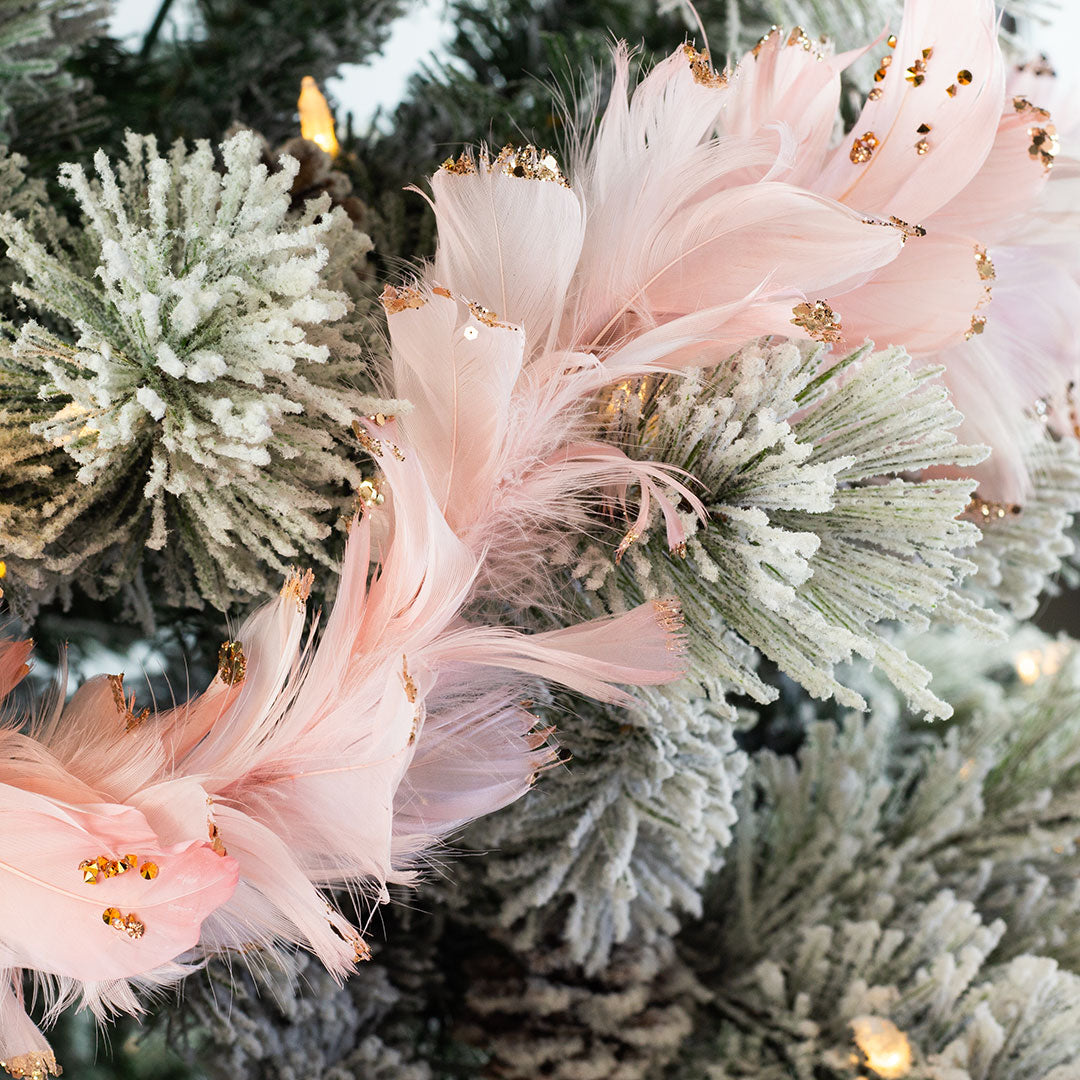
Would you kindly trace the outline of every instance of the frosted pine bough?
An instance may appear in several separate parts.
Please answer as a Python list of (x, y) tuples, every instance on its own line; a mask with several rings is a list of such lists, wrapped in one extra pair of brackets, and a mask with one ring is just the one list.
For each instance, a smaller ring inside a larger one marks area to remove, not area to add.
[[(351, 307), (345, 295), (326, 286), (324, 275), (332, 247), (358, 258), (369, 245), (339, 208), (330, 212), (328, 199), (311, 201), (297, 217), (289, 215), (289, 187), (298, 165), (287, 157), (275, 175), (259, 164), (260, 147), (253, 133), (241, 132), (222, 144), (223, 174), (205, 141), (189, 151), (179, 143), (162, 157), (153, 138), (128, 135), (127, 159), (114, 168), (99, 151), (94, 181), (78, 166), (64, 166), (60, 179), (81, 207), (82, 231), (44, 237), (10, 214), (1, 219), (0, 233), (28, 282), (15, 291), (44, 317), (21, 326), (4, 363), (39, 381), (38, 397), (48, 403), (49, 414), (29, 427), (40, 443), (40, 464), (52, 472), (39, 504), (8, 547), (14, 582), (45, 591), (59, 577), (91, 579), (103, 563), (98, 587), (116, 587), (132, 576), (144, 546), (163, 553), (161, 578), (172, 601), (196, 602), (199, 596), (222, 608), (236, 599), (265, 592), (293, 560), (332, 562), (325, 545), (331, 508), (348, 505), (361, 473), (344, 451), (349, 423), (368, 403), (359, 390), (358, 349), (339, 331)], [(49, 467), (58, 447), (75, 467)], [(184, 587), (192, 568), (197, 590)]]

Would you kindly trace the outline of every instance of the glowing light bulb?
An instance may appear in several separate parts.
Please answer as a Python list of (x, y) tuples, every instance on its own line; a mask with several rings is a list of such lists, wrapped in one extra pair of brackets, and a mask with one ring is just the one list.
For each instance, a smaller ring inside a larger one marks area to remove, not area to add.
[(305, 76), (302, 81), (298, 104), (302, 137), (313, 142), (333, 158), (337, 156), (340, 148), (335, 134), (333, 117), (327, 102), (313, 77)]
[(1041, 673), (1041, 651), (1037, 649), (1020, 651), (1015, 658), (1015, 665), (1018, 677), (1026, 685), (1031, 685), (1038, 679)]
[(901, 1031), (888, 1019), (870, 1016), (860, 1016), (851, 1021), (855, 1042), (865, 1058), (867, 1067), (884, 1080), (900, 1080), (909, 1074), (913, 1058), (911, 1046), (905, 1033)]

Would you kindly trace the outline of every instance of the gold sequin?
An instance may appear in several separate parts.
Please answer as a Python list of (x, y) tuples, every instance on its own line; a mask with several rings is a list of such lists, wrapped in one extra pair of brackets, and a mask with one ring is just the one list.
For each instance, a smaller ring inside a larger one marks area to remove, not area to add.
[(882, 57), (879, 68), (875, 71), (874, 78), (874, 82), (882, 82), (886, 77), (888, 70), (892, 63), (893, 58), (890, 54)]
[(915, 145), (916, 152), (920, 156), (924, 156), (930, 151), (930, 145), (928, 141), (924, 139), (920, 139)]
[(1044, 127), (1033, 127), (1028, 130), (1028, 134), (1032, 141), (1029, 147), (1029, 154), (1033, 159), (1041, 161), (1045, 170), (1050, 171), (1060, 147), (1056, 128), (1052, 124)]
[(925, 56), (926, 50), (924, 50), (924, 56), (916, 59), (905, 71), (905, 80), (916, 87), (921, 86), (925, 79), (925, 75), (927, 67)]
[(218, 659), (218, 677), (227, 685), (232, 686), (241, 684), (246, 676), (246, 657), (240, 641), (227, 640), (220, 645)]
[(980, 316), (976, 315), (972, 317), (970, 328), (965, 334), (965, 339), (970, 340), (973, 336), (980, 335), (984, 332), (987, 320), (985, 316)]
[(854, 140), (849, 159), (856, 164), (864, 164), (870, 161), (871, 157), (879, 142), (874, 132), (869, 131)]
[(417, 289), (409, 287), (398, 289), (391, 285), (387, 285), (380, 296), (381, 302), (387, 315), (393, 315), (408, 309), (418, 309), (424, 306), (427, 301), (421, 292)]
[(377, 426), (383, 426), (395, 419), (395, 416), (381, 413), (376, 413), (367, 416), (366, 418)]
[(292, 599), (295, 603), (298, 612), (303, 612), (314, 582), (314, 575), (312, 569), (300, 570), (293, 567), (280, 591), (280, 596), (284, 599)]
[(962, 86), (969, 86), (973, 81), (973, 76), (970, 70), (962, 69), (957, 74), (956, 78), (958, 83)]
[(698, 50), (689, 44), (685, 44), (684, 49), (695, 82), (701, 85), (712, 88), (721, 88), (727, 85), (728, 77), (726, 73), (716, 73), (712, 68), (708, 50)]
[(926, 135), (932, 131), (932, 126), (926, 122), (920, 124), (916, 130), (918, 134), (922, 135)]
[(385, 495), (381, 489), (378, 477), (364, 479), (357, 487), (356, 494), (357, 502), (370, 509), (382, 506), (385, 501)]
[(455, 175), (468, 175), (475, 174), (477, 170), (476, 166), (471, 157), (464, 152), (462, 152), (457, 159), (449, 157), (442, 163), (441, 168), (442, 170)]
[(0, 1069), (4, 1070), (15, 1080), (45, 1080), (49, 1077), (62, 1075), (63, 1070), (57, 1063), (52, 1051), (41, 1053), (35, 1052), (19, 1055), (15, 1057), (0, 1061)]
[(117, 907), (110, 907), (103, 910), (102, 917), (104, 923), (114, 929), (124, 933), (134, 940), (138, 940), (144, 935), (146, 928), (144, 923), (134, 914), (124, 915)]
[(827, 343), (833, 343), (841, 339), (842, 333), (842, 324), (826, 300), (818, 300), (811, 303), (807, 302), (797, 305), (793, 310), (794, 317), (791, 323), (805, 330), (813, 339)]

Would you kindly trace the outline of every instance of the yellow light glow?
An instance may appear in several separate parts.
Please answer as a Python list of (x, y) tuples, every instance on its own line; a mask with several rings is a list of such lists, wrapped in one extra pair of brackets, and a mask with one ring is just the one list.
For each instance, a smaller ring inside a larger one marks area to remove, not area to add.
[(327, 102), (313, 77), (305, 76), (302, 81), (298, 104), (302, 137), (313, 142), (333, 158), (337, 156), (340, 148), (336, 138), (333, 117)]
[(909, 1074), (913, 1059), (911, 1047), (906, 1034), (898, 1029), (891, 1021), (880, 1017), (862, 1016), (850, 1021), (856, 1044), (865, 1057), (867, 1067), (872, 1070), (883, 1080), (899, 1080)]
[(1040, 650), (1034, 649), (1022, 651), (1015, 656), (1015, 665), (1018, 677), (1026, 685), (1031, 685), (1038, 679), (1041, 673), (1041, 664), (1042, 656)]

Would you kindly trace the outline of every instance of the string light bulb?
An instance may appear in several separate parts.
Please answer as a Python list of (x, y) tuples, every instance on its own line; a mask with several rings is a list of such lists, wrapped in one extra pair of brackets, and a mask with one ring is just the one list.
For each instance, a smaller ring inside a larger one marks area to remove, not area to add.
[(315, 79), (310, 76), (305, 76), (302, 81), (298, 104), (302, 137), (316, 144), (332, 158), (336, 158), (340, 149), (335, 133), (333, 116), (326, 99), (320, 90)]
[(882, 1080), (900, 1080), (908, 1075), (912, 1067), (913, 1055), (907, 1035), (888, 1019), (872, 1016), (860, 1016), (852, 1020), (850, 1025), (853, 1030), (856, 1045), (865, 1057), (865, 1067), (871, 1070)]
[(1030, 685), (1036, 682), (1040, 677), (1053, 675), (1059, 672), (1070, 651), (1069, 645), (1065, 642), (1058, 641), (1049, 643), (1044, 650), (1036, 648), (1018, 652), (1013, 659), (1018, 677), (1023, 684)]

